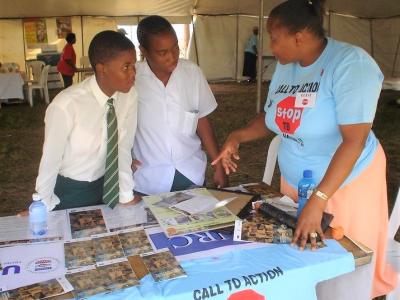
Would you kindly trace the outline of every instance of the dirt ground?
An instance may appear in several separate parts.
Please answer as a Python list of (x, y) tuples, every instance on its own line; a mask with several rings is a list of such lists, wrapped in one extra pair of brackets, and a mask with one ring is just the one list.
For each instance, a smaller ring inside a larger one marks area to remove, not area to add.
[[(31, 200), (31, 195), (34, 190), (35, 181), (39, 164), (44, 134), (44, 127), (43, 120), (46, 107), (41, 99), (37, 98), (33, 109), (26, 104), (3, 105), (0, 113), (0, 216), (10, 215), (26, 208)], [(211, 87), (216, 97), (219, 107), (210, 117), (214, 125), (218, 142), (222, 144), (229, 132), (248, 123), (256, 114), (256, 85), (252, 85), (237, 83), (212, 83)], [(374, 126), (374, 130), (381, 142), (386, 152), (388, 163), (387, 174), (388, 184), (389, 206), (391, 210), (399, 186), (400, 170), (400, 107), (395, 103), (395, 99), (400, 98), (400, 92), (390, 91), (382, 91)], [(238, 172), (230, 176), (230, 185), (236, 185), (242, 183), (261, 181), (264, 169), (269, 140), (265, 139), (243, 145), (240, 150), (241, 156)], [(278, 188), (279, 171), (277, 171), (272, 185)], [(211, 168), (207, 172), (207, 180), (211, 185)], [(262, 99), (264, 99), (268, 84), (264, 84)], [(57, 92), (53, 90), (50, 97), (54, 97)], [(261, 107), (265, 106), (262, 100)]]

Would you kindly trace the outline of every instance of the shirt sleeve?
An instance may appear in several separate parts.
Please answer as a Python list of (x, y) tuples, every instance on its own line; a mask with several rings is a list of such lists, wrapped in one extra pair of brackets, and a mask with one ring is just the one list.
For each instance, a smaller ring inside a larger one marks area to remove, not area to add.
[(68, 138), (72, 129), (72, 119), (63, 108), (57, 105), (53, 102), (47, 109), (45, 117), (45, 139), (43, 147), (43, 152), (36, 181), (36, 191), (40, 194), (41, 198), (49, 210), (53, 210), (56, 205), (60, 203), (59, 198), (54, 193), (54, 189), (56, 182), (57, 176), (61, 167), (64, 150), (68, 141)]
[(215, 110), (217, 106), (217, 103), (208, 83), (200, 68), (197, 68), (199, 84), (198, 86), (199, 100), (199, 118), (205, 117)]
[(132, 157), (131, 151), (133, 147), (134, 138), (137, 126), (137, 94), (135, 89), (131, 90), (132, 98), (133, 99), (129, 99), (133, 104), (129, 106), (129, 111), (128, 111), (121, 127), (122, 128), (121, 137), (119, 141), (119, 151), (118, 155), (119, 163), (119, 176), (120, 194), (120, 198), (119, 202), (123, 203), (127, 203), (133, 199), (133, 193), (134, 185), (133, 174), (131, 169)]
[(372, 123), (375, 115), (377, 104), (382, 86), (383, 79), (383, 75), (375, 61), (365, 53), (357, 53), (348, 58), (343, 60), (336, 68), (333, 75), (333, 92), (336, 108), (336, 115), (338, 123), (342, 125), (351, 124), (368, 123)]

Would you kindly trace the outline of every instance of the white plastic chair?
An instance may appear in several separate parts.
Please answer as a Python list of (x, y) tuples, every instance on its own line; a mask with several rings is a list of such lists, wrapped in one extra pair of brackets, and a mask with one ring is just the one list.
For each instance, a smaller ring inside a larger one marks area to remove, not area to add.
[(269, 146), (268, 150), (266, 163), (263, 177), (262, 181), (267, 184), (271, 186), (272, 179), (274, 172), (276, 164), (277, 157), (279, 145), (281, 140), (279, 136), (277, 134), (272, 140)]
[(28, 83), (28, 99), (31, 107), (33, 107), (33, 98), (32, 94), (34, 89), (38, 89), (40, 92), (42, 99), (44, 95), (44, 97), (46, 104), (49, 104), (49, 96), (47, 82), (50, 65), (46, 65), (43, 69), (39, 80), (36, 84), (35, 82)]
[(397, 288), (386, 296), (386, 300), (396, 300), (400, 299), (400, 242), (397, 242), (394, 238), (400, 226), (400, 187), (395, 202), (395, 204), (389, 219), (388, 236), (387, 254), (387, 258), (388, 262), (398, 274), (398, 283)]
[(42, 71), (45, 66), (45, 63), (42, 61), (34, 60), (36, 61), (28, 61), (27, 64), (27, 73), (28, 77), (27, 77), (29, 82), (33, 82), (38, 83), (40, 79)]

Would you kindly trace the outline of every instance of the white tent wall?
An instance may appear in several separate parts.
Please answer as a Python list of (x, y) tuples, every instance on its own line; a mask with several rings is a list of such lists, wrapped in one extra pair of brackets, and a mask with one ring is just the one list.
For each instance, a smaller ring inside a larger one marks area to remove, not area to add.
[[(251, 34), (253, 26), (258, 26), (258, 18), (250, 16), (206, 16), (202, 15), (196, 17), (195, 32), (189, 47), (189, 59), (198, 63), (208, 80), (227, 79), (244, 79), (242, 75), (244, 48), (247, 40)], [(386, 77), (395, 76), (400, 76), (400, 50), (397, 49), (400, 37), (400, 18), (378, 19), (365, 19), (331, 13), (325, 20), (325, 27), (329, 36), (341, 41), (347, 42), (362, 48), (375, 58)], [(269, 48), (269, 39), (267, 34), (264, 30), (263, 49), (263, 55), (271, 55)], [(271, 79), (272, 65), (263, 75), (264, 80)], [(193, 38), (196, 40), (198, 54), (196, 58), (196, 47)], [(393, 67), (396, 61), (395, 70)], [(398, 51), (396, 60), (396, 50)]]
[[(61, 2), (54, 0), (20, 0), (16, 1), (0, 0), (0, 33), (0, 60), (4, 62), (15, 61), (24, 66), (24, 59), (33, 56), (31, 48), (24, 51), (23, 32), (21, 18), (36, 17), (46, 17), (49, 43), (56, 43), (60, 51), (66, 42), (58, 39), (55, 33), (55, 15), (72, 16), (72, 29), (77, 35), (76, 51), (78, 58), (82, 55), (87, 55), (88, 46), (94, 34), (101, 30), (108, 29), (115, 30), (120, 22), (117, 16), (125, 16), (127, 21), (135, 23), (141, 17), (128, 17), (132, 15), (139, 16), (154, 14), (177, 16), (190, 20), (193, 13), (197, 18), (196, 37), (199, 63), (208, 79), (230, 78), (241, 79), (243, 60), (243, 48), (248, 37), (251, 33), (251, 27), (258, 24), (257, 17), (248, 17), (258, 15), (261, 0), (149, 0), (145, 1), (133, 0), (119, 0), (111, 1), (105, 0), (91, 1), (73, 0)], [(386, 76), (400, 76), (400, 36), (400, 9), (399, 0), (327, 0), (327, 8), (330, 12), (328, 29), (332, 37), (358, 45), (374, 56)], [(283, 0), (264, 0), (264, 12), (266, 16), (271, 8)], [(264, 34), (264, 55), (269, 55), (268, 36)], [(195, 61), (196, 53), (192, 41), (189, 57)], [(357, 16), (358, 18), (344, 16), (345, 14)], [(99, 17), (106, 14), (110, 17)]]
[(367, 51), (371, 56), (371, 50), (370, 25), (370, 21), (362, 19), (346, 16), (331, 14), (329, 19), (330, 21), (330, 36), (340, 41), (347, 42), (360, 47)]
[[(211, 80), (215, 79), (230, 78), (234, 78), (236, 61), (236, 18), (229, 16), (197, 16), (195, 24), (195, 33), (191, 36), (196, 39), (197, 49), (194, 42), (190, 43), (189, 59), (196, 62), (198, 57), (198, 63), (206, 77)], [(196, 48), (198, 52), (196, 57)]]
[[(193, 34), (189, 46), (189, 59), (199, 64), (207, 79), (211, 80), (224, 79), (245, 79), (242, 75), (245, 45), (252, 32), (252, 28), (259, 25), (258, 17), (248, 16), (197, 16), (195, 23), (195, 34)], [(269, 40), (264, 37), (263, 44), (263, 55), (271, 55), (269, 48)], [(271, 78), (271, 69), (264, 74), (264, 79)], [(196, 45), (193, 39), (196, 39), (198, 55), (196, 57)], [(266, 18), (263, 25), (266, 26)]]
[(88, 50), (90, 42), (97, 33), (104, 30), (112, 30), (117, 31), (117, 22), (115, 18), (111, 17), (83, 17), (82, 23), (83, 31), (83, 52), (86, 57), (88, 54)]
[(0, 20), (0, 62), (5, 63), (9, 63), (14, 62), (19, 64), (22, 69), (25, 69), (25, 60), (24, 49), (21, 45), (24, 43), (22, 22), (21, 19), (11, 19), (9, 20)]
[[(400, 51), (399, 47), (400, 31), (400, 17), (397, 18), (383, 19), (372, 20), (372, 25), (373, 53), (377, 62), (380, 66), (386, 76), (395, 77), (400, 77)], [(394, 66), (395, 61), (396, 65)]]

